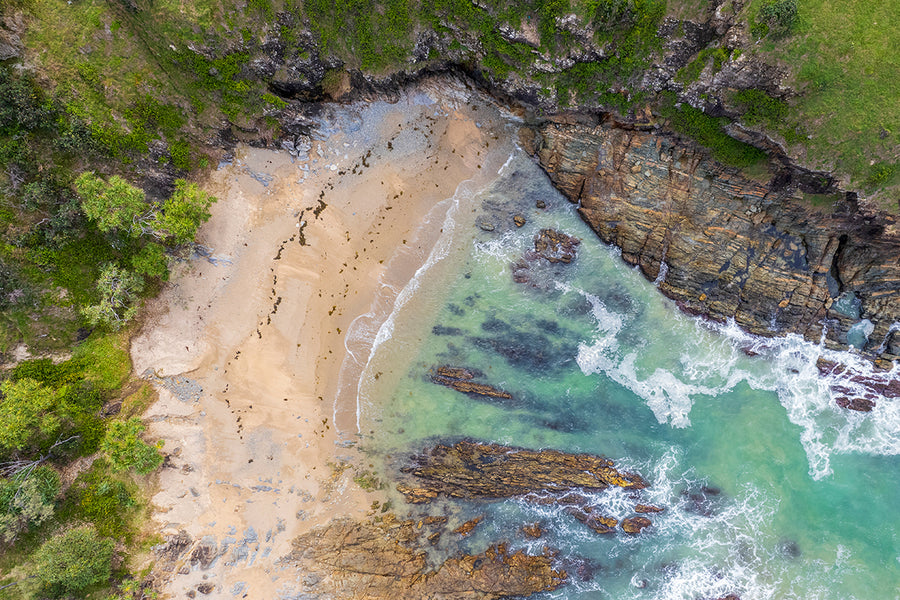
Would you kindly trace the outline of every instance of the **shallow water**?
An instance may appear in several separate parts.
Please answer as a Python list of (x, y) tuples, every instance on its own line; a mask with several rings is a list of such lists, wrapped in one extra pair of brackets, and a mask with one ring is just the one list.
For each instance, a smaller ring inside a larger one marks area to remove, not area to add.
[[(531, 448), (548, 448), (605, 455), (650, 480), (639, 501), (667, 507), (640, 536), (597, 535), (558, 508), (539, 507), (516, 501), (444, 504), (456, 522), (477, 514), (488, 515), (467, 543), (477, 552), (497, 538), (539, 553), (547, 545), (561, 549), (570, 583), (540, 598), (701, 599), (737, 594), (744, 600), (771, 598), (865, 599), (900, 598), (900, 459), (900, 406), (886, 399), (869, 415), (840, 410), (814, 366), (818, 356), (841, 360), (864, 372), (869, 366), (854, 355), (831, 352), (800, 339), (768, 340), (752, 338), (731, 325), (712, 326), (683, 315), (636, 271), (623, 263), (614, 250), (602, 245), (529, 158), (516, 151), (489, 188), (469, 191), (455, 205), (442, 229), (440, 269), (421, 273), (379, 337), (359, 385), (360, 423), (364, 446), (388, 473), (400, 456), (438, 440), (469, 438)], [(533, 234), (548, 226), (583, 239), (572, 264), (533, 263), (527, 284), (514, 283), (510, 266), (532, 247)], [(511, 392), (513, 401), (480, 401), (431, 383), (428, 370), (440, 365), (475, 367), (485, 374), (478, 380)], [(630, 516), (635, 501), (616, 489), (597, 496), (605, 514), (621, 519)], [(547, 534), (528, 543), (519, 531), (523, 524), (538, 521)], [(513, 225), (514, 213), (528, 218), (524, 228)]]

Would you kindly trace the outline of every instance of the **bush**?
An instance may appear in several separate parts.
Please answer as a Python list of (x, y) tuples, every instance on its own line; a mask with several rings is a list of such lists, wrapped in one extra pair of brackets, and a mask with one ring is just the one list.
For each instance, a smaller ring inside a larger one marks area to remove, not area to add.
[(52, 538), (43, 544), (35, 553), (34, 560), (33, 574), (38, 579), (41, 593), (55, 597), (81, 593), (91, 587), (107, 582), (111, 575), (111, 563), (115, 545), (112, 540), (100, 537), (95, 528), (90, 526), (84, 526), (67, 531)]
[(797, 0), (766, 0), (761, 7), (757, 15), (757, 22), (758, 26), (765, 26), (755, 28), (754, 31), (760, 38), (769, 33), (780, 36), (790, 34), (797, 22), (798, 18), (798, 13)]
[(149, 243), (130, 259), (133, 269), (138, 273), (150, 277), (158, 277), (163, 280), (168, 279), (168, 259), (162, 245), (155, 243)]
[(59, 475), (50, 467), (39, 467), (35, 469), (21, 473), (9, 479), (0, 480), (0, 541), (7, 543), (14, 541), (18, 534), (30, 527), (38, 526), (53, 516), (56, 498), (60, 489)]
[(166, 200), (162, 208), (162, 215), (157, 215), (154, 226), (159, 232), (174, 240), (175, 244), (183, 244), (193, 241), (198, 229), (210, 216), (209, 208), (216, 199), (199, 188), (196, 184), (187, 182), (183, 179), (177, 179), (175, 191), (170, 198)]
[(8, 452), (44, 446), (60, 432), (62, 424), (62, 418), (67, 408), (61, 400), (62, 394), (57, 390), (44, 386), (36, 380), (26, 378), (16, 381), (6, 380), (0, 387), (3, 397), (0, 407), (0, 452)]
[(144, 283), (140, 276), (119, 267), (113, 263), (108, 263), (101, 271), (97, 284), (100, 300), (99, 304), (84, 307), (81, 312), (92, 326), (103, 324), (118, 329), (128, 321), (136, 314), (137, 310), (132, 304), (143, 289)]
[(106, 454), (113, 471), (133, 470), (140, 474), (145, 475), (156, 469), (161, 465), (163, 458), (155, 447), (148, 444), (141, 439), (140, 434), (146, 429), (138, 417), (134, 417), (126, 421), (117, 421), (110, 424), (100, 449)]
[(128, 525), (129, 517), (137, 503), (131, 489), (122, 481), (115, 479), (95, 468), (83, 476), (78, 480), (77, 511), (78, 516), (93, 523), (101, 535), (119, 538), (129, 536)]
[(76, 189), (82, 198), (82, 208), (89, 219), (95, 223), (100, 231), (107, 232), (116, 230), (127, 231), (134, 235), (140, 235), (141, 231), (138, 222), (142, 213), (148, 208), (145, 199), (144, 192), (115, 175), (105, 181), (91, 172), (84, 172), (76, 181)]

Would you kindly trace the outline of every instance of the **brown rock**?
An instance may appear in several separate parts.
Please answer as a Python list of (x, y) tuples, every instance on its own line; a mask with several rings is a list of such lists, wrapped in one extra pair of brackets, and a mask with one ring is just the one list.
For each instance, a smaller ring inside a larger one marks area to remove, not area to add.
[(526, 224), (526, 220), (524, 216), (520, 215), (517, 215), (512, 218), (514, 222), (517, 227), (521, 227), (525, 225)]
[(626, 519), (622, 521), (622, 527), (625, 532), (629, 534), (637, 534), (643, 529), (653, 524), (648, 518), (639, 516)]
[(321, 597), (356, 598), (362, 589), (367, 600), (417, 600), (439, 596), (446, 600), (493, 600), (509, 596), (525, 596), (558, 588), (567, 579), (564, 571), (554, 570), (551, 556), (536, 556), (519, 552), (509, 554), (505, 545), (499, 544), (478, 555), (459, 555), (446, 560), (435, 568), (429, 564), (422, 546), (423, 535), (412, 520), (400, 522), (395, 519), (361, 522), (350, 519), (337, 519), (295, 539), (292, 551), (285, 560), (311, 576), (316, 583), (309, 590)]
[(512, 395), (507, 392), (498, 389), (486, 384), (478, 383), (471, 381), (476, 375), (475, 372), (464, 368), (448, 367), (444, 366), (438, 368), (432, 378), (433, 382), (453, 389), (460, 392), (477, 396), (490, 397), (505, 399), (512, 399)]
[(463, 524), (453, 531), (453, 532), (462, 536), (468, 536), (480, 522), (484, 519), (484, 515), (481, 515), (470, 520)]
[(495, 444), (485, 444), (469, 441), (463, 441), (451, 446), (440, 445), (412, 458), (412, 465), (401, 470), (408, 478), (396, 487), (410, 503), (428, 502), (439, 495), (458, 498), (504, 498), (528, 495), (528, 498), (555, 495), (576, 489), (599, 491), (611, 485), (639, 490), (648, 484), (638, 475), (616, 471), (611, 460), (586, 454), (569, 454), (553, 450), (533, 451)]
[(635, 512), (647, 514), (645, 513), (658, 513), (663, 511), (663, 508), (652, 505), (638, 504), (635, 508)]
[(527, 537), (535, 539), (541, 538), (543, 534), (543, 530), (540, 524), (536, 522), (530, 525), (527, 524), (522, 527), (522, 531), (525, 535)]
[(534, 258), (542, 258), (552, 263), (570, 263), (576, 256), (576, 248), (581, 243), (579, 239), (553, 229), (543, 229), (534, 236)]
[(836, 398), (836, 404), (842, 408), (862, 412), (870, 412), (876, 405), (875, 401), (870, 399), (858, 397), (850, 398), (843, 396)]
[(565, 511), (599, 534), (613, 533), (618, 524), (618, 520), (598, 514), (593, 507), (588, 506), (581, 508), (570, 508)]
[[(900, 276), (900, 235), (891, 217), (881, 213), (864, 214), (850, 195), (827, 211), (817, 210), (793, 192), (797, 187), (760, 183), (718, 163), (698, 147), (645, 131), (621, 129), (584, 120), (550, 119), (520, 137), (527, 151), (533, 152), (557, 188), (578, 207), (582, 217), (604, 242), (620, 247), (624, 261), (639, 266), (648, 279), (655, 280), (664, 261), (669, 270), (658, 288), (687, 311), (721, 321), (731, 318), (750, 333), (771, 336), (795, 332), (816, 343), (821, 338), (826, 317), (830, 319), (825, 335), (828, 347), (846, 348), (846, 334), (855, 321), (825, 308), (835, 283), (862, 300), (861, 311), (876, 326), (870, 337), (870, 351), (884, 342), (885, 354), (900, 355), (900, 332), (889, 336), (892, 323), (900, 321), (900, 306), (896, 291)], [(789, 177), (800, 186), (823, 186), (812, 173), (795, 170)], [(839, 192), (827, 181), (823, 193)], [(785, 298), (792, 298), (788, 306), (778, 307)], [(708, 297), (706, 303), (698, 299), (704, 292)]]

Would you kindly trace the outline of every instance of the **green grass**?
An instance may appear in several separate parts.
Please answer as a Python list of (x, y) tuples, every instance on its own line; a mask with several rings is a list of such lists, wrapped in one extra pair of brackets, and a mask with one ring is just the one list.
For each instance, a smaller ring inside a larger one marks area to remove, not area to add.
[(732, 138), (725, 133), (724, 127), (729, 121), (724, 118), (714, 118), (697, 109), (686, 104), (675, 106), (673, 94), (663, 94), (660, 113), (667, 118), (671, 128), (693, 139), (710, 150), (715, 159), (725, 164), (741, 168), (746, 168), (758, 165), (766, 160), (766, 155), (762, 150)]
[(792, 36), (778, 40), (767, 40), (763, 45), (763, 57), (776, 60), (789, 69), (793, 77), (785, 83), (802, 93), (791, 111), (792, 119), (805, 123), (812, 137), (806, 143), (808, 162), (814, 167), (848, 173), (854, 184), (872, 189), (888, 185), (897, 185), (896, 177), (881, 178), (880, 162), (890, 166), (897, 164), (896, 151), (900, 129), (900, 104), (897, 100), (897, 87), (900, 80), (900, 30), (895, 23), (900, 7), (898, 0), (887, 0), (883, 2), (818, 0), (800, 0), (798, 20)]

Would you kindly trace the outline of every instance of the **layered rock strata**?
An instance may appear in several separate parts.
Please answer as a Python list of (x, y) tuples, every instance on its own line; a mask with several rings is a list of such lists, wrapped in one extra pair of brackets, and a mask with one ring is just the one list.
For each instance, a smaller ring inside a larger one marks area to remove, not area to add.
[[(731, 318), (750, 333), (767, 336), (796, 333), (816, 342), (824, 336), (829, 347), (846, 348), (853, 341), (851, 328), (867, 319), (873, 327), (860, 345), (875, 358), (892, 361), (900, 351), (900, 337), (891, 326), (900, 321), (900, 237), (893, 217), (860, 213), (851, 194), (828, 198), (804, 195), (816, 191), (815, 183), (786, 175), (763, 184), (712, 160), (704, 150), (650, 132), (614, 127), (592, 119), (558, 117), (522, 131), (522, 145), (536, 157), (557, 188), (578, 206), (581, 215), (602, 240), (621, 248), (623, 260), (639, 267), (648, 279), (658, 280), (659, 289), (689, 312), (721, 321)], [(832, 201), (827, 209), (810, 202), (809, 198)]]
[(585, 454), (569, 454), (553, 450), (534, 451), (493, 444), (462, 441), (452, 445), (437, 445), (429, 451), (413, 457), (411, 466), (402, 468), (401, 472), (408, 477), (396, 487), (410, 503), (426, 503), (440, 496), (469, 499), (498, 499), (544, 493), (553, 494), (563, 493), (571, 490), (600, 491), (612, 486), (641, 490), (648, 485), (639, 475), (617, 471), (612, 460)]
[(426, 539), (439, 532), (440, 524), (397, 520), (390, 514), (381, 520), (362, 522), (346, 519), (336, 519), (301, 536), (293, 542), (294, 551), (284, 560), (297, 566), (304, 575), (302, 581), (306, 595), (322, 600), (346, 598), (405, 600), (419, 600), (423, 598), (440, 598), (448, 600), (491, 600), (511, 596), (526, 596), (542, 591), (550, 591), (563, 584), (568, 574), (553, 568), (553, 555), (530, 555), (520, 551), (510, 554), (504, 544), (493, 545), (481, 554), (450, 557), (434, 568), (422, 548)]

